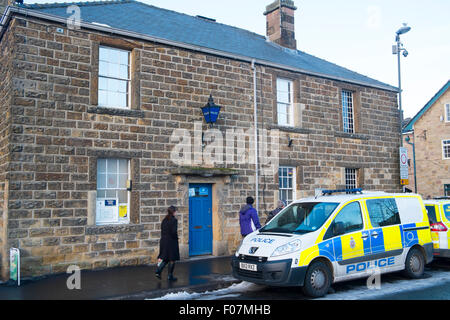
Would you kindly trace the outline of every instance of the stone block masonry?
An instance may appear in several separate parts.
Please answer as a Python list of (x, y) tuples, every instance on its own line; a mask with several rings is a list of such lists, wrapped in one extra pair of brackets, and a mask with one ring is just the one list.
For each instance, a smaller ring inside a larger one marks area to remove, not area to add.
[[(91, 269), (155, 263), (159, 248), (160, 226), (169, 205), (178, 205), (180, 245), (183, 257), (188, 257), (189, 229), (189, 183), (213, 183), (213, 255), (232, 254), (240, 240), (238, 212), (246, 197), (254, 194), (254, 164), (225, 164), (219, 166), (239, 174), (204, 176), (175, 172), (177, 167), (169, 158), (174, 145), (170, 138), (175, 129), (186, 129), (193, 133), (195, 122), (204, 122), (201, 110), (212, 93), (216, 103), (223, 107), (216, 128), (224, 133), (229, 129), (248, 129), (253, 120), (253, 77), (251, 64), (155, 43), (122, 38), (87, 30), (74, 31), (63, 27), (63, 35), (55, 31), (62, 26), (28, 17), (24, 18), (14, 17), (1, 41), (0, 98), (0, 198), (2, 255), (11, 247), (21, 248), (24, 277), (63, 272), (72, 264)], [(265, 67), (257, 66), (258, 123), (261, 129), (280, 130), (280, 165), (297, 167), (296, 196), (311, 195), (316, 187), (339, 188), (344, 184), (343, 171), (347, 167), (360, 169), (360, 185), (368, 189), (399, 191), (398, 147), (399, 143), (396, 97), (394, 93)], [(130, 194), (130, 223), (125, 225), (95, 226), (95, 204), (97, 185), (97, 162), (99, 158), (129, 159), (133, 188)], [(101, 44), (131, 51), (131, 109), (112, 109), (98, 107), (98, 49)], [(276, 77), (288, 77), (295, 82), (295, 103), (303, 107), (295, 129), (276, 126)], [(355, 135), (344, 134), (341, 127), (340, 94), (342, 89), (353, 90), (358, 102), (358, 129)], [(278, 175), (260, 177), (261, 221), (278, 199)], [(288, 137), (293, 140), (292, 147), (288, 147)], [(3, 258), (2, 270), (7, 267)]]

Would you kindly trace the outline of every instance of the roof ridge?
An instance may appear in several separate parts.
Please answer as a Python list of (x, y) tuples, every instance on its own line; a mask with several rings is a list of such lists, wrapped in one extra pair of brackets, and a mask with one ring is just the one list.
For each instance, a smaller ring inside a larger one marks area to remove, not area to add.
[(40, 9), (51, 8), (66, 7), (72, 5), (86, 6), (103, 5), (125, 3), (132, 3), (132, 2), (159, 10), (170, 12), (174, 14), (186, 16), (192, 18), (199, 19), (207, 23), (212, 23), (224, 26), (238, 30), (241, 32), (245, 32), (264, 39), (266, 38), (265, 36), (249, 30), (219, 22), (215, 21), (209, 21), (196, 16), (191, 15), (173, 10), (155, 6), (147, 3), (135, 0), (101, 0), (97, 1), (81, 1), (61, 3), (47, 3), (39, 4), (41, 3), (28, 4), (24, 4), (25, 7), (31, 9)]
[(402, 129), (403, 133), (408, 132), (412, 130), (412, 125), (414, 125), (416, 121), (420, 119), (423, 115), (434, 103), (446, 90), (450, 83), (450, 78), (433, 96), (419, 111), (415, 116), (411, 118), (411, 119)]
[(61, 7), (65, 7), (73, 5), (86, 6), (104, 5), (108, 4), (119, 3), (127, 3), (136, 2), (136, 0), (101, 0), (97, 1), (80, 1), (68, 2), (64, 2), (56, 3), (58, 2), (48, 3), (38, 3), (24, 4), (21, 6), (31, 9), (55, 8)]

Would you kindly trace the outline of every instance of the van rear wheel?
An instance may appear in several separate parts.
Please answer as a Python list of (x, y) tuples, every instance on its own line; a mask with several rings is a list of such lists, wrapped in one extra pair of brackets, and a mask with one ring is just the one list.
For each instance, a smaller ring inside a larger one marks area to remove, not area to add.
[(328, 291), (331, 285), (331, 273), (327, 265), (320, 261), (316, 261), (309, 267), (305, 277), (305, 281), (302, 290), (305, 295), (316, 298), (324, 296)]
[(407, 256), (405, 263), (405, 274), (409, 277), (413, 279), (417, 279), (422, 277), (424, 273), (425, 267), (425, 259), (421, 251), (417, 248), (412, 248), (414, 249), (411, 249)]

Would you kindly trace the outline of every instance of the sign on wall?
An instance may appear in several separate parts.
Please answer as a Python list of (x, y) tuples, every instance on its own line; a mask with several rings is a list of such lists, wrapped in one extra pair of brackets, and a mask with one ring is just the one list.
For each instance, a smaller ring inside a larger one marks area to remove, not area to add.
[(407, 148), (401, 146), (400, 151), (400, 174), (401, 184), (404, 185), (408, 185), (409, 183), (409, 173), (408, 156), (408, 152)]
[(111, 223), (118, 222), (119, 215), (118, 214), (119, 207), (118, 204), (118, 199), (97, 199), (97, 222), (100, 223)]
[(10, 251), (10, 279), (17, 282), (18, 286), (20, 286), (20, 250), (16, 248), (11, 248)]

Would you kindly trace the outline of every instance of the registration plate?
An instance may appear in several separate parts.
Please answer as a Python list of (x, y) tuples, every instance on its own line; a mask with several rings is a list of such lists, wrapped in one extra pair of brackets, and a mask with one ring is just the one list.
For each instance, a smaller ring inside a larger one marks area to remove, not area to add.
[(256, 272), (257, 270), (257, 265), (253, 264), (243, 263), (241, 262), (239, 265), (240, 269), (251, 271), (252, 271)]

